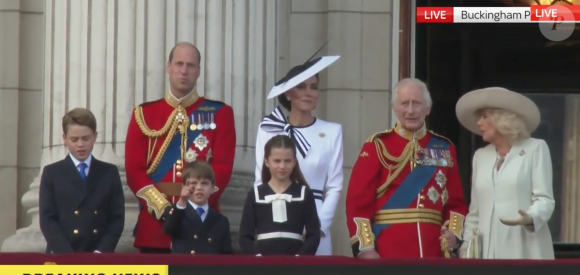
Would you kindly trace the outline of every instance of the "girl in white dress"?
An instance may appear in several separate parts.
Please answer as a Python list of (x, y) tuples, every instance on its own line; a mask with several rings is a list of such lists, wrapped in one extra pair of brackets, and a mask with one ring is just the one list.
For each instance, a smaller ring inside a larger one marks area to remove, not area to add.
[(340, 124), (325, 121), (313, 116), (312, 112), (316, 106), (319, 92), (318, 90), (319, 72), (338, 60), (339, 56), (326, 56), (310, 60), (303, 64), (292, 68), (285, 77), (278, 81), (268, 95), (268, 99), (277, 97), (280, 104), (290, 112), (287, 118), (279, 106), (269, 115), (264, 118), (258, 129), (256, 145), (256, 178), (255, 185), (262, 185), (261, 171), (264, 160), (264, 146), (269, 139), (277, 135), (286, 134), (296, 143), (298, 154), (297, 158), (303, 174), (314, 195), (317, 210), (321, 225), (321, 239), (316, 255), (332, 255), (332, 246), (330, 229), (338, 202), (340, 198), (343, 184), (343, 153), (342, 128)]
[[(541, 120), (539, 109), (532, 100), (520, 94), (501, 88), (486, 88), (467, 93), (457, 102), (456, 113), (461, 124), (471, 132), (480, 136), (490, 144), (476, 151), (473, 158), (471, 202), (465, 223), (463, 237), (464, 242), (460, 250), (460, 256), (464, 258), (509, 259), (554, 259), (554, 250), (548, 223), (555, 206), (552, 184), (552, 164), (549, 148), (544, 140), (531, 138), (529, 134), (537, 128)], [(475, 251), (467, 251), (471, 244), (476, 243), (475, 238), (479, 238), (480, 248)], [(479, 237), (474, 237), (474, 231), (479, 231)]]

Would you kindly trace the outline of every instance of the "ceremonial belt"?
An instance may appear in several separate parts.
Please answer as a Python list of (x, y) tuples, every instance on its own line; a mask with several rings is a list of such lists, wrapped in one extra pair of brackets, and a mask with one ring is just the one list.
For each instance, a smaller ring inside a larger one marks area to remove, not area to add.
[(272, 232), (270, 233), (258, 234), (257, 236), (257, 240), (275, 239), (280, 238), (294, 239), (302, 241), (302, 235), (296, 233), (286, 232)]
[[(182, 159), (181, 144), (182, 140), (181, 135), (178, 134), (173, 137), (159, 163), (155, 171), (148, 176), (155, 183), (161, 182), (165, 176), (172, 168), (176, 161)], [(213, 101), (204, 100), (199, 107), (195, 110), (191, 116), (195, 118), (201, 115), (205, 118), (206, 117), (213, 114), (214, 119), (215, 115), (224, 104)], [(187, 135), (187, 141), (186, 148), (190, 148), (196, 137), (201, 133), (201, 129), (197, 128), (193, 130), (188, 126), (186, 131)], [(190, 123), (194, 123), (193, 119)]]
[(442, 223), (442, 215), (440, 211), (429, 209), (423, 209), (409, 208), (405, 209), (378, 210), (374, 217), (374, 223), (377, 224), (382, 225), (399, 224), (416, 223), (420, 222), (425, 223), (431, 223), (439, 225), (443, 224)]
[[(415, 167), (407, 176), (382, 207), (381, 210), (393, 210), (410, 208), (410, 205), (434, 176), (438, 166), (432, 165), (426, 165), (422, 164)], [(425, 147), (425, 149), (443, 150), (447, 150), (449, 146), (448, 142), (432, 135), (429, 142)], [(382, 231), (389, 227), (393, 223), (385, 223), (381, 224), (373, 222), (372, 228), (376, 238), (377, 238)]]

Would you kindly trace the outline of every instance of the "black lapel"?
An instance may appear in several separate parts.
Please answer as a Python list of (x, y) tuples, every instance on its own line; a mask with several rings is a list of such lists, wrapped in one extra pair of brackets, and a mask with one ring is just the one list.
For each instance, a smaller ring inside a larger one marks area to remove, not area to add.
[[(87, 179), (84, 183), (85, 187), (83, 196), (79, 204), (80, 205), (88, 196), (94, 195), (94, 191), (95, 191), (102, 177), (106, 175), (106, 166), (100, 161), (96, 159), (92, 156), (91, 164), (88, 169), (88, 175)], [(78, 174), (80, 178), (80, 173), (78, 173)]]
[(208, 212), (204, 221), (203, 222), (203, 227), (204, 231), (210, 232), (208, 231), (220, 220), (220, 216), (217, 212), (210, 208), (208, 208)]

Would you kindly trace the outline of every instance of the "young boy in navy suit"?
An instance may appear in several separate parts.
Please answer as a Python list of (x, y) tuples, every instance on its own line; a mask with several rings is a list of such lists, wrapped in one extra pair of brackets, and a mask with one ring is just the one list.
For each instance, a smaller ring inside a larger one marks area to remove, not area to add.
[(39, 191), (39, 204), (40, 226), (42, 232), (47, 243), (46, 253), (53, 254), (62, 254), (79, 252), (110, 253), (114, 252), (123, 230), (125, 217), (124, 196), (119, 171), (115, 165), (98, 160), (91, 154), (97, 137), (97, 122), (92, 112), (83, 108), (76, 108), (65, 114), (62, 120), (63, 140), (68, 149), (69, 153), (64, 159), (45, 166), (42, 173)]
[(167, 210), (164, 221), (164, 232), (171, 236), (172, 243), (171, 246), (172, 253), (177, 254), (233, 254), (232, 250), (230, 230), (230, 224), (228, 218), (208, 206), (208, 199), (213, 192), (217, 191), (215, 184), (215, 175), (213, 169), (208, 163), (201, 161), (194, 161), (187, 164), (183, 171), (183, 183), (180, 198), (176, 204)]

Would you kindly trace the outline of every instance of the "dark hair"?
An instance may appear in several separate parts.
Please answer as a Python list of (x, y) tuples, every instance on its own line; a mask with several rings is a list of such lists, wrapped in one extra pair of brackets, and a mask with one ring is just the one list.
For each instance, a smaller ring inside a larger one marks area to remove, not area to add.
[(199, 179), (206, 179), (211, 181), (212, 185), (215, 185), (215, 174), (211, 166), (207, 162), (201, 161), (194, 161), (187, 164), (183, 170), (182, 177), (182, 183), (185, 184), (187, 180), (192, 178)]
[(201, 63), (201, 58), (202, 60), (201, 54), (198, 48), (194, 45), (188, 42), (181, 42), (177, 44), (171, 49), (171, 50), (169, 54), (168, 61), (170, 63), (172, 62), (175, 49), (178, 47), (183, 46), (188, 46), (193, 47), (196, 51), (198, 55), (198, 65), (202, 64)]
[[(286, 109), (289, 111), (291, 111), (291, 103), (289, 99), (288, 101), (286, 94), (284, 93), (277, 97), (280, 104), (281, 105)], [(282, 79), (274, 86), (277, 86), (289, 80), (289, 79), (284, 78)], [(316, 74), (315, 76), (317, 80), (318, 82), (319, 80), (319, 74)], [(289, 75), (292, 70), (287, 74)]]
[(75, 108), (64, 115), (62, 119), (62, 125), (63, 133), (66, 135), (68, 131), (68, 127), (74, 125), (85, 126), (91, 129), (95, 134), (97, 125), (96, 119), (94, 115), (90, 110), (83, 108)]
[(273, 149), (291, 149), (296, 163), (291, 173), (290, 178), (291, 182), (296, 182), (308, 186), (307, 182), (301, 172), (296, 156), (297, 151), (296, 146), (292, 139), (285, 135), (278, 135), (271, 138), (266, 144), (264, 150), (264, 159), (262, 167), (262, 171), (261, 175), (263, 184), (270, 181), (272, 177), (269, 168), (265, 165), (265, 161), (269, 158)]

